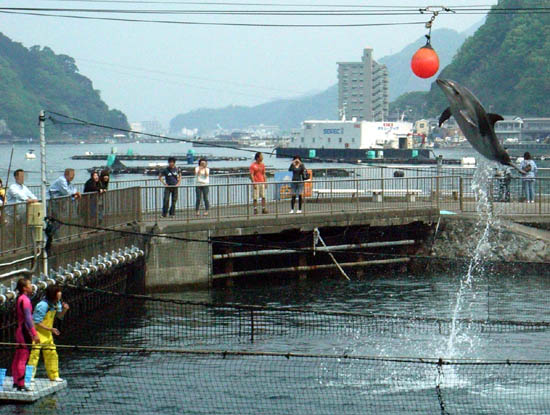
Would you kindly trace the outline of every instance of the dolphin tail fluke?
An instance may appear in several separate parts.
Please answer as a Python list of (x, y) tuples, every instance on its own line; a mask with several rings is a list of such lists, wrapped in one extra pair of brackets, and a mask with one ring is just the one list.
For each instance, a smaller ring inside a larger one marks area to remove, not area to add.
[(439, 119), (439, 127), (441, 127), (444, 122), (448, 120), (451, 116), (451, 111), (450, 107), (449, 107), (444, 110)]

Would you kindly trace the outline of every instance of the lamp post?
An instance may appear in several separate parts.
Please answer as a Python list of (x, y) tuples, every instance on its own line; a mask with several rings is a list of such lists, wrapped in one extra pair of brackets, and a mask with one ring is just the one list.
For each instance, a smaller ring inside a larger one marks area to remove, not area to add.
[[(45, 130), (45, 111), (41, 109), (39, 116), (40, 147), (41, 165), (41, 189), (42, 211), (42, 216), (45, 220), (47, 211), (46, 208), (46, 153)], [(43, 240), (42, 244), (41, 255), (41, 265), (42, 267), (41, 272), (47, 276), (48, 263), (47, 260), (47, 254), (45, 248), (45, 243)]]

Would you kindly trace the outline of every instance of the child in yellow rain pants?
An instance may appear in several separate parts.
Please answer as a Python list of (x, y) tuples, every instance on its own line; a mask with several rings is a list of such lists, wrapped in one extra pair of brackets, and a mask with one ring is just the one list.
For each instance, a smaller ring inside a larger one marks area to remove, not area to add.
[(45, 298), (39, 302), (36, 306), (33, 314), (33, 318), (40, 342), (34, 345), (33, 344), (28, 363), (34, 367), (33, 379), (39, 360), (41, 350), (44, 358), (46, 372), (50, 381), (59, 382), (63, 381), (59, 376), (58, 361), (58, 357), (53, 339), (53, 335), (59, 335), (60, 331), (53, 327), (54, 321), (56, 317), (62, 319), (69, 308), (68, 304), (61, 302), (62, 291), (58, 285), (47, 286)]

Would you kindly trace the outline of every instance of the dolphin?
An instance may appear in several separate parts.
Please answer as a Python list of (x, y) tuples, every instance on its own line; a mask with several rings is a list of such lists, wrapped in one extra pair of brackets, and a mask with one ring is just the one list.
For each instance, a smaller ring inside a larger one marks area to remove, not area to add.
[(437, 79), (437, 83), (444, 93), (451, 105), (441, 115), (439, 119), (439, 127), (452, 116), (455, 118), (463, 134), (473, 147), (476, 150), (485, 157), (490, 160), (496, 161), (504, 165), (510, 166), (523, 173), (517, 166), (513, 164), (508, 153), (501, 145), (494, 131), (494, 124), (498, 121), (504, 120), (501, 115), (488, 113), (474, 94), (466, 88), (451, 80)]

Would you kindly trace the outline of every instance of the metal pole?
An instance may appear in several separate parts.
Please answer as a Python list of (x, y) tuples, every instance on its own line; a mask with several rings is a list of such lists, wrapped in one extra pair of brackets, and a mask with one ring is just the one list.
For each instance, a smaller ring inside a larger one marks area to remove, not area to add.
[[(315, 254), (315, 251), (321, 252), (356, 249), (363, 248), (371, 248), (390, 247), (411, 245), (415, 244), (415, 240), (401, 240), (399, 241), (376, 242), (357, 244), (351, 244), (322, 247), (316, 247), (314, 244), (314, 249), (311, 253)], [(223, 254), (217, 254), (213, 255), (213, 260), (258, 256), (289, 254), (300, 252), (300, 250), (292, 249), (271, 249), (269, 250), (234, 252)]]
[[(46, 218), (47, 211), (46, 206), (46, 185), (47, 181), (46, 176), (46, 152), (45, 129), (45, 111), (41, 109), (39, 116), (40, 147), (41, 165), (41, 190), (42, 210), (42, 214), (43, 218)], [(45, 240), (42, 244), (42, 260), (41, 262), (42, 268), (41, 272), (47, 276), (48, 274), (48, 267), (47, 254), (45, 248)]]

